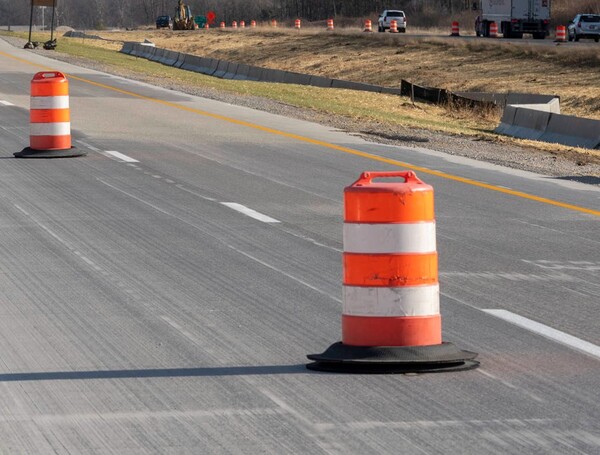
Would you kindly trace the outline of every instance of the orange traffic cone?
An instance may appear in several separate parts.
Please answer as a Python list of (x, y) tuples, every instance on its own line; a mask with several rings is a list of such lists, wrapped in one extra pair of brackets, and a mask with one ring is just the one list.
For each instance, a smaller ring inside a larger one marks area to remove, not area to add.
[(459, 22), (455, 21), (452, 22), (451, 31), (451, 35), (449, 36), (460, 36), (459, 29)]
[(19, 152), (14, 153), (14, 157), (25, 158), (40, 158), (73, 157), (87, 154), (72, 147), (70, 127), (70, 116), (68, 82), (63, 73), (55, 71), (36, 72), (31, 82), (30, 115), (30, 146)]
[[(450, 343), (442, 342), (434, 210), (433, 188), (423, 182), (411, 171), (399, 172), (365, 172), (354, 184), (344, 189), (343, 283), (342, 341), (332, 345), (324, 353), (307, 355), (316, 362), (306, 366), (310, 369), (326, 371), (399, 373), (406, 372), (458, 371), (477, 367), (476, 353), (460, 350)], [(403, 178), (405, 182), (372, 182), (384, 178)]]

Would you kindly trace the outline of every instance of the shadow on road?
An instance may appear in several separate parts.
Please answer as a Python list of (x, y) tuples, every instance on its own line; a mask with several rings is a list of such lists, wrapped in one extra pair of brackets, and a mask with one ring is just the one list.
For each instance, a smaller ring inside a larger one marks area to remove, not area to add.
[(560, 177), (556, 177), (557, 179), (564, 180), (568, 180), (575, 181), (587, 184), (598, 185), (600, 184), (600, 177), (594, 176), (562, 176)]
[(160, 369), (120, 370), (90, 371), (67, 371), (0, 374), (0, 382), (40, 381), (61, 380), (111, 379), (142, 378), (204, 377), (229, 376), (273, 375), (288, 374), (311, 374), (306, 368), (304, 363), (294, 365), (238, 366)]

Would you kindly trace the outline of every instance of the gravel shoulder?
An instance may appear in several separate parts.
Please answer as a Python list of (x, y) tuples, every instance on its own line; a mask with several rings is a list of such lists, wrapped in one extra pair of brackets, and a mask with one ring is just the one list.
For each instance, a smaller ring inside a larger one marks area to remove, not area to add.
[[(106, 66), (90, 60), (79, 58), (53, 51), (51, 52), (39, 49), (30, 51), (59, 60), (85, 67), (193, 95), (244, 106), (285, 116), (315, 122), (356, 135), (362, 136), (369, 141), (391, 145), (424, 148), (496, 164), (511, 168), (533, 172), (562, 179), (600, 186), (600, 153), (583, 154), (575, 150), (558, 149), (554, 151), (540, 150), (533, 146), (517, 144), (515, 140), (507, 139), (504, 143), (463, 136), (446, 134), (419, 129), (396, 126), (373, 122), (367, 123), (340, 116), (325, 115), (311, 110), (298, 108), (275, 101), (255, 96), (242, 97), (205, 87), (190, 86), (159, 78), (141, 75), (119, 68)], [(19, 38), (2, 36), (2, 39), (17, 47), (23, 47), (25, 40)]]

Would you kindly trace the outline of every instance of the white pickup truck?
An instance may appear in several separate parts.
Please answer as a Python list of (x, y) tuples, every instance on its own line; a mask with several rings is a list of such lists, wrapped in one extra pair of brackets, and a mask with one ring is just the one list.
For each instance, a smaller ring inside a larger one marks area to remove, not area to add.
[(383, 32), (390, 29), (390, 25), (392, 20), (396, 20), (398, 32), (402, 33), (406, 32), (406, 17), (404, 12), (400, 10), (384, 10), (382, 14), (379, 16), (378, 23), (378, 31)]

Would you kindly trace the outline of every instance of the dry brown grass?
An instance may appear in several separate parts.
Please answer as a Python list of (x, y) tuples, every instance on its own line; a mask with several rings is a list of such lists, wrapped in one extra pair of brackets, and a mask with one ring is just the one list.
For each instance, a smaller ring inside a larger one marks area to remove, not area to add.
[(85, 40), (88, 43), (119, 50), (123, 41), (142, 41), (148, 39), (160, 47), (187, 53), (246, 63), (261, 66), (393, 87), (399, 86), (402, 78), (423, 85), (445, 88), (456, 91), (517, 92), (552, 94), (561, 96), (562, 113), (600, 119), (600, 46), (584, 47), (570, 43), (553, 46), (525, 45), (479, 39), (460, 40), (373, 33), (356, 33), (352, 28), (331, 33), (318, 29), (273, 29), (265, 27), (254, 30), (218, 30), (183, 32), (148, 30), (129, 32), (96, 32), (108, 41)]

